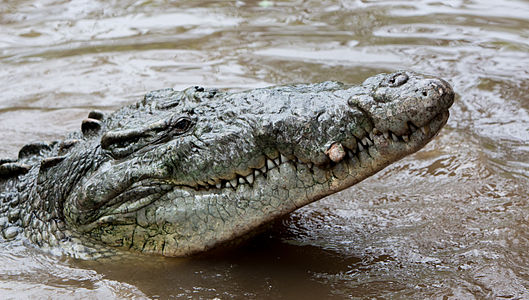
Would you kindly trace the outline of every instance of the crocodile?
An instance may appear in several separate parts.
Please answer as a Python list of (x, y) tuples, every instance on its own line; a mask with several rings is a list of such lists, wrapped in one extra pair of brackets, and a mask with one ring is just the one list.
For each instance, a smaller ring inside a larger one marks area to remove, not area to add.
[(61, 141), (31, 143), (21, 148), (16, 159), (0, 159), (0, 239), (6, 241), (17, 239), (55, 254), (84, 259), (93, 259), (127, 253), (174, 256), (186, 256), (217, 248), (255, 232), (267, 224), (305, 205), (351, 186), (407, 155), (416, 152), (432, 139), (447, 122), (454, 95), (452, 88), (442, 79), (406, 71), (371, 76), (360, 85), (349, 85), (335, 81), (278, 86), (235, 92), (195, 86), (179, 91), (171, 88), (149, 92), (138, 102), (109, 113), (93, 110), (82, 122), (80, 130), (69, 134)]

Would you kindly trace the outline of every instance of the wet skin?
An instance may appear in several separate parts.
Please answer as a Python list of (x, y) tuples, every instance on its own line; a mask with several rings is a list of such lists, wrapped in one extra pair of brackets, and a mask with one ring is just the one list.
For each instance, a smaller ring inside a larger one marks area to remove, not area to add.
[(0, 199), (3, 210), (0, 225), (5, 239), (12, 239), (21, 233), (36, 245), (56, 253), (87, 259), (114, 255), (121, 250), (168, 256), (184, 256), (208, 250), (251, 233), (263, 225), (305, 205), (351, 186), (407, 155), (418, 151), (435, 136), (447, 121), (454, 96), (452, 89), (444, 80), (409, 72), (399, 72), (391, 74), (382, 74), (369, 78), (360, 86), (329, 82), (272, 87), (234, 93), (196, 87), (180, 91), (167, 89), (151, 92), (140, 102), (123, 108), (107, 116), (99, 112), (92, 112), (82, 123), (81, 132), (73, 133), (65, 141), (31, 144), (21, 149), (18, 159), (0, 161)]

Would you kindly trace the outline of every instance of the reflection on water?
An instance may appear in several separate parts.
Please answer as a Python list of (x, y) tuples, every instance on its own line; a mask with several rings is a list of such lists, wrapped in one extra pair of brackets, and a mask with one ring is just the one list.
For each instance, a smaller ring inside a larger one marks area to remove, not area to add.
[(0, 243), (0, 295), (13, 297), (174, 298), (309, 298), (379, 297), (410, 298), (527, 298), (529, 282), (529, 206), (528, 202), (529, 178), (529, 5), (527, 1), (294, 1), (74, 1), (10, 1), (0, 5), (0, 126), (3, 130), (0, 157), (13, 156), (24, 143), (37, 140), (54, 140), (79, 127), (81, 119), (93, 108), (109, 111), (135, 100), (147, 91), (167, 87), (183, 88), (195, 84), (233, 89), (243, 89), (283, 83), (338, 80), (354, 84), (375, 73), (406, 69), (438, 75), (450, 81), (459, 95), (447, 126), (438, 137), (422, 151), (395, 164), (357, 186), (306, 207), (277, 222), (270, 231), (240, 247), (202, 257), (187, 259), (143, 258), (125, 262), (81, 262), (46, 255), (20, 241)]

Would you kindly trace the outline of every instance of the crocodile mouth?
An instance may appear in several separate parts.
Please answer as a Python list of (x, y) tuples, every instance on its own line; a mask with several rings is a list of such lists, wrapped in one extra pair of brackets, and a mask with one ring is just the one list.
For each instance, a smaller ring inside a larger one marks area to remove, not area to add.
[[(150, 178), (135, 182), (100, 209), (97, 217), (91, 219), (95, 221), (83, 226), (86, 231), (104, 223), (128, 223), (126, 220), (133, 216), (135, 212), (152, 204), (157, 201), (162, 201), (167, 198), (167, 194), (177, 189), (181, 189), (206, 194), (229, 194), (236, 193), (243, 189), (253, 189), (257, 186), (266, 184), (272, 170), (280, 169), (288, 165), (298, 172), (302, 170), (320, 177), (329, 177), (325, 173), (331, 172), (335, 179), (342, 178), (331, 185), (331, 189), (323, 194), (315, 195), (313, 200), (346, 188), (352, 185), (394, 161), (418, 150), (433, 138), (447, 122), (449, 115), (448, 110), (438, 114), (424, 126), (419, 127), (408, 121), (408, 131), (402, 135), (398, 135), (390, 131), (382, 132), (375, 127), (370, 133), (357, 140), (356, 148), (352, 149), (341, 145), (343, 152), (338, 159), (331, 157), (327, 163), (319, 165), (309, 162), (305, 162), (295, 157), (288, 157), (278, 152), (276, 157), (265, 156), (264, 164), (261, 168), (249, 169), (247, 176), (237, 175), (231, 180), (216, 179), (206, 179), (198, 184), (174, 184), (169, 180)], [(339, 174), (336, 170), (340, 165), (348, 164), (359, 169), (358, 174), (352, 174), (352, 180), (342, 180), (350, 174)], [(389, 153), (393, 157), (386, 157)]]
[(355, 150), (342, 145), (344, 152), (343, 156), (337, 161), (331, 157), (327, 163), (317, 165), (311, 162), (305, 162), (294, 156), (287, 157), (278, 151), (276, 157), (271, 157), (264, 155), (264, 165), (260, 168), (255, 168), (249, 169), (246, 176), (235, 174), (234, 178), (230, 180), (211, 178), (201, 181), (193, 185), (178, 185), (178, 187), (185, 187), (197, 191), (210, 192), (226, 190), (236, 191), (242, 185), (253, 187), (257, 180), (260, 178), (266, 179), (270, 171), (274, 169), (279, 168), (284, 164), (292, 164), (296, 170), (303, 166), (312, 173), (318, 169), (323, 170), (331, 170), (340, 163), (347, 161), (355, 163), (366, 162), (369, 160), (375, 160), (380, 151), (386, 149), (386, 151), (395, 149), (400, 152), (401, 157), (417, 151), (434, 137), (446, 123), (449, 117), (448, 110), (438, 114), (424, 126), (418, 126), (409, 120), (407, 124), (408, 129), (405, 134), (398, 135), (390, 131), (382, 132), (374, 127), (369, 134), (357, 140)]

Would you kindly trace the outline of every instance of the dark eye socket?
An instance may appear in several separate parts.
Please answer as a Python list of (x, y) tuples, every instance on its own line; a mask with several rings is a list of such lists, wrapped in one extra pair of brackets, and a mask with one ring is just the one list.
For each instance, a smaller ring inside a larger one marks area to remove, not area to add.
[(172, 127), (173, 127), (176, 132), (180, 134), (185, 132), (189, 130), (191, 127), (193, 123), (190, 119), (186, 118), (181, 118), (177, 120)]

